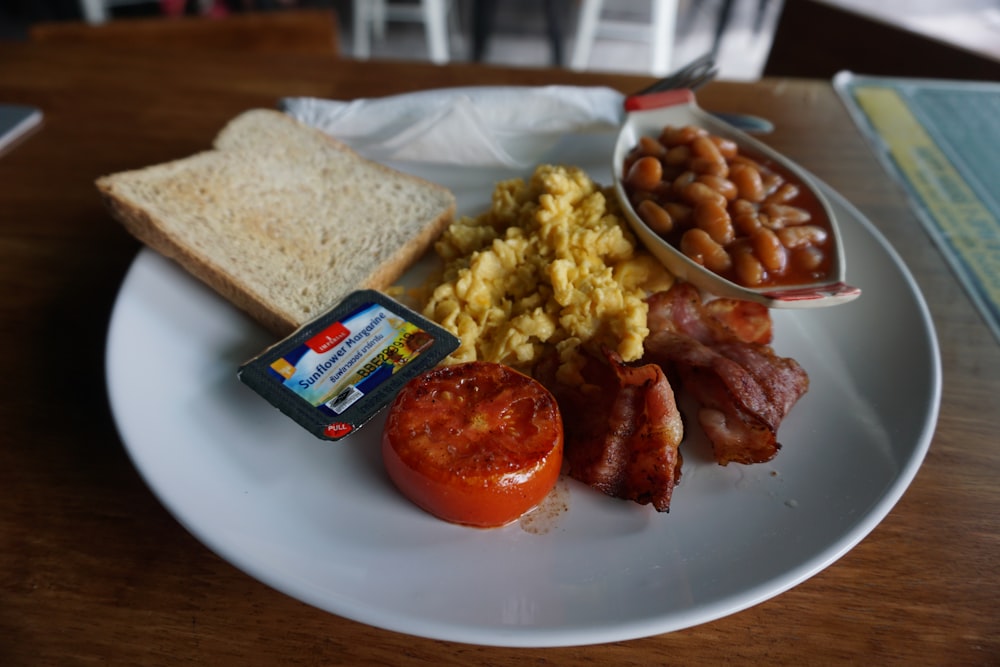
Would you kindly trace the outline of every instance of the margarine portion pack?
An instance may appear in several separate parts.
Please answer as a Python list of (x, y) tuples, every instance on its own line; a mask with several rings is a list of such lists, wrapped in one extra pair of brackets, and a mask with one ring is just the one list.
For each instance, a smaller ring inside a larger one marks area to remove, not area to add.
[(315, 319), (239, 368), (239, 379), (320, 439), (339, 440), (362, 426), (391, 401), (406, 382), (433, 367), (458, 347), (459, 340), (444, 329), (374, 289), (353, 292), (333, 309)]

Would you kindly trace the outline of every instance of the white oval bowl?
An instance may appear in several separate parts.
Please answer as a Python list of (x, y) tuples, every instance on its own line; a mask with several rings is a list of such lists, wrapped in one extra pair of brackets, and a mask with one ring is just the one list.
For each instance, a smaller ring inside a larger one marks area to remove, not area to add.
[[(627, 220), (643, 244), (676, 276), (713, 295), (753, 301), (775, 308), (806, 308), (825, 307), (848, 302), (860, 296), (861, 289), (845, 284), (846, 266), (842, 241), (834, 211), (811, 175), (795, 163), (766, 145), (698, 107), (691, 90), (673, 90), (626, 99), (627, 115), (618, 135), (613, 153), (612, 169), (615, 191)], [(626, 156), (642, 136), (658, 136), (666, 125), (680, 126), (694, 125), (736, 143), (741, 151), (769, 159), (785, 169), (814, 193), (829, 221), (834, 254), (827, 277), (818, 282), (753, 288), (740, 285), (723, 277), (691, 259), (661, 237), (643, 222), (631, 204), (624, 187), (624, 165)]]

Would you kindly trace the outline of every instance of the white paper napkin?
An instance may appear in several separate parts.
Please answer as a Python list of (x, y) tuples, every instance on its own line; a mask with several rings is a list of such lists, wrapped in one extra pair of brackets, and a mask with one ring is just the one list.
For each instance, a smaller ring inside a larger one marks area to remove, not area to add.
[(618, 127), (624, 119), (622, 94), (610, 88), (596, 87), (544, 86), (540, 87), (470, 87), (432, 90), (394, 96), (346, 101), (299, 97), (281, 99), (281, 108), (292, 116), (337, 138), (369, 157), (377, 160), (492, 167), (526, 168), (535, 164), (567, 133), (607, 130)]

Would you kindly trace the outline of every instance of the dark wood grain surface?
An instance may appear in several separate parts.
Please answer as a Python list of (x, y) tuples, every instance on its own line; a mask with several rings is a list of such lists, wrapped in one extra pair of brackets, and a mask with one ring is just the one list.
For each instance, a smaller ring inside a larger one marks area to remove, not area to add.
[(547, 649), (506, 649), (455, 644), (400, 635), (336, 617), (278, 593), (241, 572), (205, 548), (165, 511), (134, 469), (116, 432), (105, 393), (103, 347), (112, 301), (138, 246), (103, 210), (92, 181), (102, 174), (172, 159), (206, 148), (223, 123), (239, 112), (292, 94), (347, 98), (467, 84), (606, 84), (629, 92), (649, 82), (643, 78), (546, 70), (348, 61), (309, 55), (106, 53), (93, 46), (1, 44), (0, 101), (39, 105), (47, 115), (42, 129), (0, 156), (0, 426), (0, 664), (8, 665), (583, 664), (913, 664), (946, 665), (995, 664), (1000, 660), (1000, 580), (997, 557), (1000, 552), (1000, 347), (851, 122), (827, 82), (785, 79), (749, 84), (715, 82), (699, 93), (703, 107), (752, 113), (774, 120), (778, 130), (767, 140), (831, 184), (864, 212), (902, 255), (928, 300), (941, 342), (944, 388), (938, 429), (924, 464), (906, 495), (873, 533), (828, 569), (782, 595), (732, 616), (675, 633), (608, 645)]

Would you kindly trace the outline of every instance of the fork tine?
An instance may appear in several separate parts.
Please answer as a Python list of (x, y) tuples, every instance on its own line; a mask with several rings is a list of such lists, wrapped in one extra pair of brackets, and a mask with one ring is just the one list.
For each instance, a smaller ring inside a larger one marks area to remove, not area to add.
[(687, 65), (647, 87), (633, 94), (635, 96), (666, 90), (688, 88), (693, 90), (712, 79), (719, 72), (710, 53), (699, 57), (692, 61)]
[(718, 68), (713, 65), (711, 68), (704, 72), (699, 76), (691, 80), (685, 87), (692, 90), (696, 90), (716, 77), (718, 73)]

